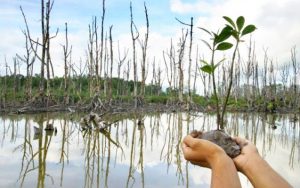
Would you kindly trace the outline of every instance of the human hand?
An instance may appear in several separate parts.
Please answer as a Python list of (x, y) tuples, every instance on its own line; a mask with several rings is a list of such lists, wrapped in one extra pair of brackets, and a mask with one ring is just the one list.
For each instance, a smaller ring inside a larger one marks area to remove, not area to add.
[(182, 144), (182, 148), (185, 159), (189, 161), (193, 164), (198, 165), (203, 167), (212, 168), (212, 167), (216, 161), (221, 159), (224, 158), (228, 158), (228, 157), (223, 149), (219, 146), (207, 140), (197, 138), (193, 138), (191, 135), (187, 135), (183, 140)]
[(245, 172), (245, 170), (253, 165), (253, 161), (257, 159), (261, 158), (255, 145), (249, 141), (245, 139), (237, 137), (233, 138), (241, 148), (241, 152), (240, 155), (239, 155), (233, 159), (234, 162), (237, 169), (242, 172)]

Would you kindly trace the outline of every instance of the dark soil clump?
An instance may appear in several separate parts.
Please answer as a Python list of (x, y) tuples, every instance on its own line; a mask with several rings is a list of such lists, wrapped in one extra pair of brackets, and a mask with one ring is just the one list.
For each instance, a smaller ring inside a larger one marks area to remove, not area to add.
[(223, 148), (227, 155), (231, 157), (231, 158), (235, 158), (237, 156), (241, 153), (241, 149), (239, 145), (232, 139), (230, 135), (226, 134), (224, 131), (218, 130), (214, 130), (206, 132), (203, 132), (195, 130), (190, 133), (190, 134), (192, 137), (197, 138), (208, 140), (218, 145)]

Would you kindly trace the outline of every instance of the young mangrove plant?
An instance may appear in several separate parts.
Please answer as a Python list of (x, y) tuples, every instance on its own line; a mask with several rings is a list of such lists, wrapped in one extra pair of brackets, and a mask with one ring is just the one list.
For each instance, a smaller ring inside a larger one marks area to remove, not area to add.
[[(213, 88), (213, 95), (216, 99), (217, 119), (217, 130), (224, 130), (224, 117), (228, 103), (229, 98), (232, 87), (233, 79), (233, 73), (235, 60), (239, 45), (240, 42), (243, 42), (242, 37), (255, 31), (256, 27), (252, 24), (245, 26), (245, 20), (243, 16), (238, 17), (235, 23), (231, 18), (226, 16), (222, 17), (227, 21), (227, 23), (220, 33), (209, 32), (207, 29), (199, 28), (204, 31), (210, 35), (212, 39), (212, 44), (205, 40), (202, 40), (208, 47), (211, 51), (211, 58), (210, 63), (204, 60), (200, 61), (205, 64), (199, 69), (204, 72), (208, 73), (212, 76)], [(228, 85), (223, 102), (220, 102), (220, 96), (218, 94), (216, 86), (215, 69), (226, 59), (222, 59), (216, 63), (215, 60), (215, 53), (218, 51), (223, 51), (231, 49), (234, 46), (232, 57), (230, 64), (229, 71), (229, 81)], [(234, 38), (235, 44), (226, 41), (232, 36)]]

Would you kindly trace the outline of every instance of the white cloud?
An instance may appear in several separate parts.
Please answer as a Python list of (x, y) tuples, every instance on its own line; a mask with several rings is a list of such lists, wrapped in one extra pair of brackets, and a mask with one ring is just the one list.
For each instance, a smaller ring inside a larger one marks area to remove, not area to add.
[(212, 8), (210, 3), (203, 1), (199, 0), (194, 3), (190, 3), (184, 2), (181, 0), (171, 0), (170, 3), (171, 9), (173, 12), (182, 14), (189, 13), (199, 13), (199, 11), (205, 12), (206, 13), (210, 11), (211, 9)]

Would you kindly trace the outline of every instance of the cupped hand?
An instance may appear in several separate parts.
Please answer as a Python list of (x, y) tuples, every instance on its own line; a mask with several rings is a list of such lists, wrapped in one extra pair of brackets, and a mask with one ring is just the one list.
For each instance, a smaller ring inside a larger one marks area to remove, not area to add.
[(182, 144), (182, 148), (185, 159), (189, 161), (193, 164), (198, 165), (203, 167), (212, 168), (212, 166), (214, 162), (222, 157), (228, 157), (223, 149), (219, 146), (209, 141), (202, 139), (197, 138), (193, 138), (191, 135), (187, 135), (183, 140)]
[(233, 138), (241, 148), (241, 154), (234, 158), (233, 160), (237, 169), (242, 172), (244, 172), (246, 168), (250, 167), (248, 166), (254, 164), (251, 164), (251, 160), (252, 160), (260, 156), (257, 149), (255, 145), (249, 141), (245, 139), (237, 137), (236, 137), (234, 138)]

